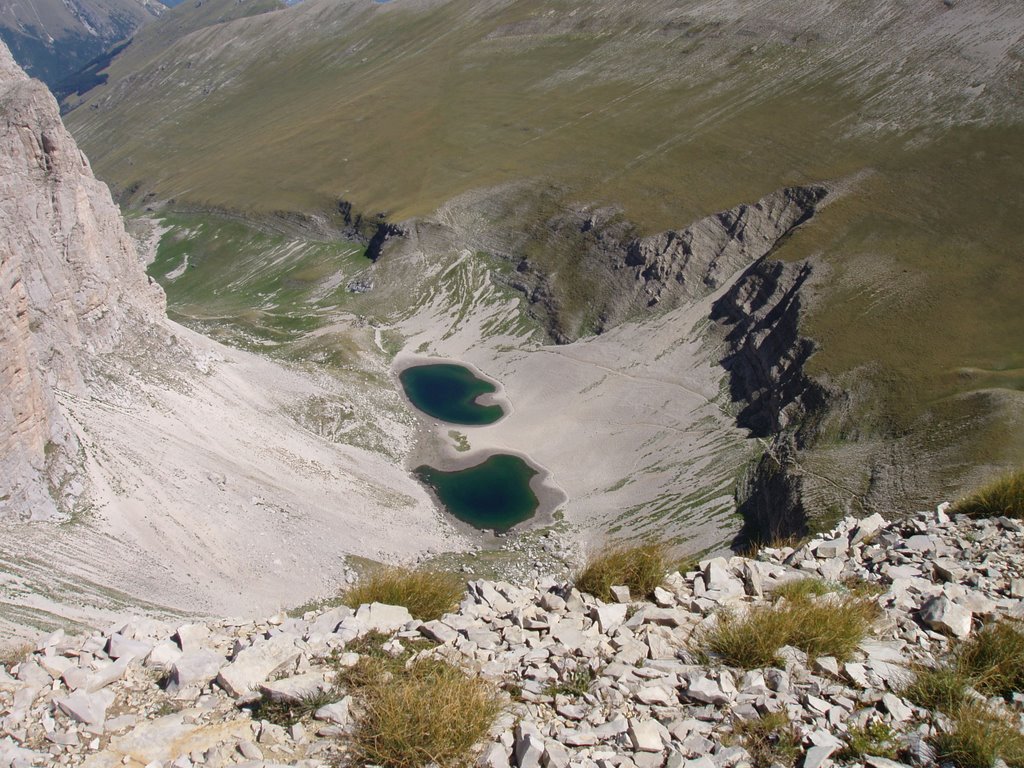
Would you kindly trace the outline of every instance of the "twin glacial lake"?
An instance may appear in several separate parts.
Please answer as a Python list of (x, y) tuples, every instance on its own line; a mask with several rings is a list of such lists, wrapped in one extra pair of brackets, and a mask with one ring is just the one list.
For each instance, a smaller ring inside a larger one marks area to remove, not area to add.
[[(456, 518), (477, 528), (503, 532), (533, 517), (539, 505), (539, 500), (530, 483), (539, 472), (518, 456), (507, 454), (492, 454), (476, 465), (452, 471), (445, 471), (423, 464), (413, 471), (417, 478), (432, 489), (440, 503)], [(496, 404), (483, 405), (477, 402), (478, 397), (496, 392), (495, 385), (478, 377), (466, 367), (456, 364), (442, 363), (420, 365), (407, 368), (399, 374), (399, 379), (409, 400), (415, 407), (431, 417), (456, 425), (479, 426), (495, 423), (506, 414), (504, 408)]]
[(476, 426), (491, 424), (497, 421), (506, 414), (500, 405), (482, 405), (476, 402), (478, 397), (494, 393), (497, 389), (493, 384), (477, 377), (466, 367), (454, 364), (430, 364), (407, 368), (399, 374), (399, 378), (407, 396), (414, 406), (429, 416), (454, 424)]

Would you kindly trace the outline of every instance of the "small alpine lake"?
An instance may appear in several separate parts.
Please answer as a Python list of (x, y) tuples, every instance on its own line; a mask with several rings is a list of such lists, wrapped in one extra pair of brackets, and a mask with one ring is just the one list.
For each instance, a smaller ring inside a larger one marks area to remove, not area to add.
[(420, 466), (413, 471), (419, 480), (432, 488), (442, 505), (455, 517), (477, 528), (503, 532), (532, 517), (539, 506), (539, 500), (531, 485), (531, 481), (539, 472), (518, 456), (503, 454), (493, 454), (477, 465), (453, 471), (443, 471), (427, 465)]
[(449, 423), (470, 426), (480, 426), (494, 423), (505, 415), (505, 410), (499, 405), (494, 404), (482, 405), (476, 401), (479, 397), (497, 392), (497, 386), (478, 377), (465, 366), (448, 363), (438, 363), (412, 366), (400, 372), (399, 379), (408, 398), (415, 407), (428, 415)]

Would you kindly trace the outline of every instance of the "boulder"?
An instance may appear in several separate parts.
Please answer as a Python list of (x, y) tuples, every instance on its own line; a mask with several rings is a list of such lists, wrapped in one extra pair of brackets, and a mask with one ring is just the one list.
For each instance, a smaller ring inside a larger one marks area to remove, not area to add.
[(204, 687), (212, 681), (226, 662), (225, 658), (218, 653), (207, 649), (201, 649), (182, 654), (171, 668), (167, 690), (172, 693), (189, 686)]
[(363, 624), (367, 630), (388, 634), (395, 632), (401, 629), (413, 619), (407, 608), (400, 606), (394, 606), (376, 603), (360, 605), (354, 617)]
[(919, 615), (922, 622), (931, 629), (961, 638), (968, 636), (971, 632), (972, 620), (972, 613), (967, 609), (957, 605), (945, 596), (939, 596), (930, 599), (922, 605)]

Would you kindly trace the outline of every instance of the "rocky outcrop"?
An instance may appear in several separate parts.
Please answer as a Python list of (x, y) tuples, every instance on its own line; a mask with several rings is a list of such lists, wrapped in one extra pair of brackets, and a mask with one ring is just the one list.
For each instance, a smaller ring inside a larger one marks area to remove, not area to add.
[(742, 404), (736, 423), (758, 437), (769, 437), (794, 424), (810, 411), (822, 406), (827, 398), (824, 389), (806, 374), (804, 365), (815, 350), (814, 341), (800, 335), (801, 291), (812, 274), (810, 263), (788, 264), (764, 258), (749, 267), (722, 298), (715, 302), (710, 316), (726, 330), (727, 355), (720, 361), (728, 373), (732, 400)]
[(750, 540), (769, 541), (806, 533), (808, 517), (802, 490), (803, 482), (797, 455), (813, 438), (814, 426), (828, 408), (830, 395), (826, 388), (806, 374), (805, 364), (815, 350), (814, 341), (800, 335), (801, 293), (813, 272), (810, 263), (786, 264), (766, 257), (751, 265), (713, 307), (711, 317), (723, 328), (727, 353), (721, 362), (728, 374), (731, 398), (738, 405), (737, 424), (765, 442), (765, 450), (742, 477), (737, 489), (737, 506), (745, 521), (739, 543)]
[(0, 45), (0, 324), (0, 515), (47, 519), (66, 509), (80, 489), (73, 479), (79, 444), (56, 403), (55, 390), (83, 396), (93, 387), (97, 361), (104, 354), (133, 346), (131, 339), (150, 333), (164, 318), (163, 292), (148, 277), (106, 186), (94, 178), (88, 162), (60, 121), (58, 105), (45, 86), (22, 73), (5, 47)]
[[(827, 194), (825, 187), (815, 185), (783, 188), (752, 204), (742, 204), (704, 218), (683, 229), (638, 238), (631, 224), (613, 209), (581, 209), (556, 216), (522, 242), (510, 249), (510, 258), (516, 258), (517, 274), (509, 284), (525, 294), (555, 340), (564, 344), (591, 333), (601, 333), (627, 320), (639, 320), (655, 312), (664, 312), (709, 295), (743, 269), (775, 249), (794, 229), (812, 217)], [(536, 254), (532, 259), (514, 255), (523, 251)]]
[[(616, 600), (608, 604), (550, 575), (528, 584), (472, 580), (458, 609), (427, 623), (411, 618), (405, 608), (375, 604), (319, 609), (294, 618), (282, 613), (260, 621), (219, 620), (174, 624), (136, 616), (116, 621), (104, 632), (74, 638), (60, 631), (42, 639), (15, 663), (0, 667), (0, 765), (134, 766), (333, 765), (351, 760), (351, 735), (368, 715), (353, 676), (341, 674), (369, 655), (442, 660), (488, 682), (499, 694), (503, 711), (479, 751), (480, 768), (595, 768), (603, 766), (710, 768), (751, 765), (758, 745), (741, 737), (739, 726), (768, 713), (784, 713), (791, 728), (795, 765), (824, 767), (869, 728), (886, 739), (887, 748), (923, 768), (939, 765), (929, 745), (956, 724), (907, 697), (906, 685), (918, 671), (943, 663), (954, 643), (995, 622), (1024, 619), (1024, 575), (1019, 558), (1024, 528), (1018, 520), (950, 518), (942, 504), (937, 510), (889, 524), (879, 515), (844, 520), (830, 532), (794, 548), (762, 550), (757, 559), (716, 557), (668, 574), (647, 600), (615, 586)], [(777, 649), (775, 661), (757, 669), (739, 669), (709, 648), (704, 636), (724, 615), (769, 609), (783, 586), (811, 578), (827, 592), (807, 600), (819, 609), (856, 597), (871, 608), (870, 630), (845, 657), (809, 653), (802, 639)], [(259, 701), (297, 704), (298, 722), (275, 722)], [(1021, 723), (1013, 703), (970, 694), (1009, 723)], [(861, 761), (872, 768), (902, 768), (900, 762), (867, 754)]]
[(622, 266), (629, 271), (635, 283), (629, 309), (636, 310), (645, 307), (673, 308), (683, 302), (703, 297), (716, 290), (741, 269), (770, 252), (795, 228), (813, 216), (817, 205), (826, 195), (826, 190), (819, 186), (784, 188), (769, 195), (752, 205), (743, 204), (700, 220), (680, 232), (672, 231), (634, 241), (629, 244)]

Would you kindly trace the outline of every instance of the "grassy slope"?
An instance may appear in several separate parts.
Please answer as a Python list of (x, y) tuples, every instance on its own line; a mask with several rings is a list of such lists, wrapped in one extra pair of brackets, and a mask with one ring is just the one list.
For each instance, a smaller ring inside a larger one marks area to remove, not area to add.
[[(599, 3), (570, 16), (577, 6), (562, 2), (375, 4), (309, 0), (293, 8), (179, 36), (163, 54), (155, 43), (130, 50), (113, 64), (110, 84), (94, 92), (68, 120), (101, 174), (119, 186), (181, 201), (257, 211), (330, 209), (339, 196), (397, 219), (426, 214), (461, 192), (525, 178), (555, 183), (561, 200), (619, 204), (645, 232), (678, 225), (797, 182), (856, 178), (849, 191), (781, 251), (782, 258), (819, 257), (829, 275), (807, 325), (823, 347), (813, 367), (860, 393), (863, 399), (835, 429), (837, 441), (851, 435), (919, 433), (965, 446), (965, 461), (1007, 463), (1024, 457), (1020, 433), (983, 418), (990, 405), (950, 399), (965, 392), (998, 388), (1019, 399), (1024, 382), (1024, 322), (1015, 293), (1024, 282), (1019, 223), (1024, 217), (1022, 102), (999, 76), (1022, 54), (1009, 45), (1004, 68), (947, 71), (976, 54), (974, 31), (943, 41), (942, 30), (964, 10), (886, 8), (869, 17), (850, 5), (846, 22), (828, 22), (822, 3), (761, 5), (739, 21), (653, 1), (619, 11)], [(993, 28), (1019, 32), (1021, 12), (1006, 8)], [(971, 102), (966, 91), (987, 84), (989, 96)], [(898, 30), (927, 30), (918, 40)]]

